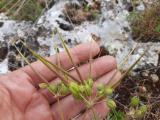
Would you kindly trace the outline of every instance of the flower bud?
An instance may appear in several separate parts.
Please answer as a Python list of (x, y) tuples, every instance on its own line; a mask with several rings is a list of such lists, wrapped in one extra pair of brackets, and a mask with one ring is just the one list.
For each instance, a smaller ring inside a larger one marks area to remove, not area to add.
[(115, 102), (113, 101), (115, 100), (109, 99), (107, 101), (107, 106), (112, 110), (113, 110), (117, 107)]
[(45, 89), (49, 86), (48, 85), (47, 83), (40, 83), (39, 86), (40, 88)]
[(131, 102), (130, 105), (134, 107), (139, 105), (140, 101), (138, 97), (136, 96), (135, 96), (131, 98)]

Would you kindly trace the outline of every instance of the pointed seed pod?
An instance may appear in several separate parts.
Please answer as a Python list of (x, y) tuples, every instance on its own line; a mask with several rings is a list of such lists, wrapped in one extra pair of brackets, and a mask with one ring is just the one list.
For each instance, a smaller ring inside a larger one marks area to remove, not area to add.
[(49, 86), (48, 85), (47, 83), (40, 83), (39, 86), (40, 88), (45, 89)]
[(85, 90), (86, 96), (91, 96), (92, 94), (92, 87), (89, 85), (87, 84), (84, 86)]

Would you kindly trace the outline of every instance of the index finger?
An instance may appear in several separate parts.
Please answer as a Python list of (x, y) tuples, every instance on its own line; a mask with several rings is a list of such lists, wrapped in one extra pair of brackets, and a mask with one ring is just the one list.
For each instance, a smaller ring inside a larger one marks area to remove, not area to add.
[[(93, 57), (99, 53), (100, 49), (97, 43), (95, 42), (87, 42), (89, 43), (85, 43), (78, 45), (70, 50), (70, 52), (73, 58), (73, 62), (74, 60), (75, 64), (78, 64), (82, 62), (87, 61), (90, 57), (90, 53), (92, 56)], [(57, 77), (56, 76), (52, 71), (51, 71), (42, 63), (39, 61), (32, 63), (31, 65), (34, 69), (36, 71), (42, 75), (47, 81), (50, 81)], [(72, 63), (71, 63), (69, 58), (66, 52), (63, 52), (59, 53), (60, 60), (59, 61), (60, 63), (62, 68), (66, 70), (71, 68), (72, 67), (73, 67)], [(20, 69), (26, 72), (31, 78), (33, 83), (37, 84), (41, 82), (39, 76), (34, 72), (30, 66), (26, 66), (26, 67)], [(53, 63), (56, 64), (57, 64), (57, 60), (56, 55), (53, 56), (46, 58)]]

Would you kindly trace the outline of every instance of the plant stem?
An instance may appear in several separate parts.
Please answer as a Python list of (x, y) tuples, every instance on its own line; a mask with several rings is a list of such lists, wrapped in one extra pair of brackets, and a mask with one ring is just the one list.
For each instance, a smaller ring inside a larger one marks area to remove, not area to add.
[(120, 63), (119, 68), (120, 68), (125, 65), (132, 53), (134, 52), (138, 45), (138, 43), (135, 44), (135, 45), (129, 53), (129, 55), (128, 53), (126, 57), (125, 55), (125, 57)]
[(98, 120), (96, 116), (96, 114), (93, 108), (91, 108), (91, 112), (92, 110), (94, 120)]
[(58, 104), (58, 110), (59, 108), (61, 120), (65, 120), (64, 117), (63, 113), (60, 108), (60, 100), (58, 96), (57, 100)]
[(145, 54), (145, 51), (135, 62), (135, 63), (131, 65), (125, 73), (124, 72), (121, 78), (120, 78), (118, 82), (113, 85), (113, 88), (116, 88), (119, 84), (126, 76), (135, 66), (136, 64), (137, 66), (137, 64)]
[(89, 56), (90, 54), (89, 59), (89, 67), (90, 65), (89, 72), (89, 78), (92, 78), (92, 64), (91, 66), (92, 62), (92, 49), (91, 51), (92, 46), (92, 42), (91, 40), (90, 52)]
[(68, 76), (72, 79), (76, 81), (77, 82), (79, 82), (79, 80), (78, 80), (74, 77), (64, 70), (60, 68), (56, 65), (52, 63), (46, 59), (39, 55), (29, 48), (28, 48), (31, 53), (38, 59), (43, 63), (52, 71), (55, 73), (56, 73), (56, 75), (62, 79), (65, 83), (67, 82), (57, 71), (57, 70), (60, 71)]
[(80, 73), (80, 71), (79, 71), (77, 66), (74, 61), (72, 57), (69, 49), (67, 45), (66, 45), (64, 40), (60, 32), (57, 30), (59, 36), (62, 42), (62, 44), (64, 48), (67, 53), (69, 58), (75, 69), (82, 83), (83, 83), (83, 79)]
[(24, 58), (24, 60), (31, 68), (34, 73), (46, 83), (50, 84), (49, 83), (41, 74), (39, 74), (31, 65), (31, 64), (27, 59), (16, 46), (17, 45), (14, 45), (16, 49), (22, 58), (23, 60)]

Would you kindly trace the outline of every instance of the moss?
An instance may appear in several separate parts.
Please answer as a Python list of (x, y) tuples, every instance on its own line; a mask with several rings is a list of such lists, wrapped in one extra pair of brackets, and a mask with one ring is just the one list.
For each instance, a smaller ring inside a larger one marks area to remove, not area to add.
[(153, 4), (151, 7), (140, 13), (136, 12), (131, 13), (130, 18), (129, 16), (129, 20), (131, 21), (132, 34), (134, 39), (138, 39), (140, 41), (144, 42), (148, 42), (150, 41), (155, 42), (160, 41), (160, 3), (156, 4)]

